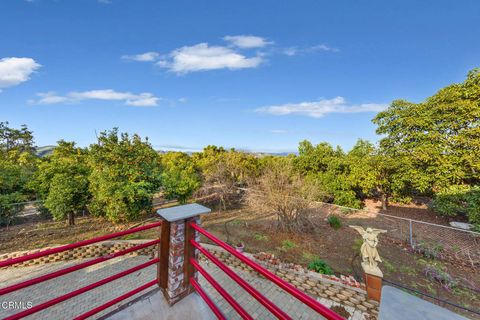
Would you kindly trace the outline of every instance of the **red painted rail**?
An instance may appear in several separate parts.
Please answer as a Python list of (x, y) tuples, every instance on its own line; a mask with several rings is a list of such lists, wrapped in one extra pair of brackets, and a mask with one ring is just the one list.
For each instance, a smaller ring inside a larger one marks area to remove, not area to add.
[(158, 222), (147, 225), (103, 236), (70, 244), (54, 248), (23, 256), (9, 259), (0, 262), (0, 268), (27, 261), (35, 259), (56, 253), (62, 252), (76, 248), (99, 242), (126, 235), (146, 230), (160, 226), (162, 222)]
[(231, 295), (226, 292), (226, 290), (222, 288), (218, 282), (202, 267), (199, 264), (195, 259), (191, 258), (190, 262), (202, 275), (219, 293), (223, 297), (238, 313), (243, 319), (252, 320), (254, 318), (250, 316)]
[(203, 299), (207, 304), (219, 320), (227, 320), (227, 319), (219, 309), (216, 305), (206, 293), (194, 278), (190, 278), (190, 282), (197, 292)]
[(44, 275), (38, 277), (33, 279), (28, 280), (0, 289), (0, 296), (23, 288), (43, 282), (66, 274), (103, 262), (147, 247), (160, 243), (160, 240), (154, 240), (149, 242), (132, 247), (125, 250), (119, 251), (114, 253), (110, 255), (104, 256), (82, 263), (63, 269)]
[(150, 287), (158, 283), (158, 281), (157, 280), (153, 280), (141, 286), (122, 295), (114, 299), (113, 299), (106, 303), (87, 312), (73, 319), (76, 320), (83, 320), (88, 318), (114, 305)]
[(11, 320), (20, 319), (40, 311), (64, 301), (108, 283), (127, 275), (157, 263), (160, 261), (156, 258), (142, 264), (126, 270), (91, 284), (66, 294), (43, 303), (6, 318), (3, 320)]
[[(274, 283), (287, 292), (329, 320), (343, 320), (344, 318), (326, 307), (311, 297), (304, 293), (258, 264), (254, 262), (244, 255), (240, 253), (233, 248), (222, 241), (193, 222), (190, 222), (190, 226), (218, 245), (250, 267), (254, 270), (262, 275), (267, 279)], [(203, 248), (197, 243), (191, 239), (193, 245), (206, 255), (207, 250)], [(217, 259), (210, 253), (208, 257), (209, 259), (214, 258), (223, 265), (223, 268), (227, 268)], [(221, 268), (218, 264), (215, 264)]]
[[(151, 246), (159, 244), (159, 239), (136, 245), (130, 248), (84, 262), (79, 264), (28, 280), (0, 289), (0, 296), (27, 287), (91, 266)], [(58, 297), (34, 306), (31, 308), (5, 318), (4, 320), (20, 319), (43, 310), (91, 290), (140, 270), (159, 263), (159, 258), (156, 258), (91, 284)], [(161, 226), (161, 221), (147, 225), (75, 243), (58, 247), (11, 259), (5, 260), (0, 262), (0, 268), (35, 259), (52, 254), (61, 252), (84, 246), (122, 236)], [(134, 295), (156, 284), (159, 280), (155, 279), (110, 301), (87, 312), (77, 317), (76, 319), (85, 319), (120, 302), (125, 299)]]
[(191, 240), (191, 244), (199, 250), (203, 254), (223, 271), (236, 282), (251, 295), (271, 312), (279, 319), (286, 320), (291, 320), (292, 318), (262, 294), (254, 288), (247, 282), (240, 277), (232, 270), (207, 250), (193, 240)]

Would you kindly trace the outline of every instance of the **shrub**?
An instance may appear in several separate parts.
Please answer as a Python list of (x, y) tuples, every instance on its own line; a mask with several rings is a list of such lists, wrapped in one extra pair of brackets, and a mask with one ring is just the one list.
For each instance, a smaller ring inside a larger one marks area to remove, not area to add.
[(425, 276), (426, 276), (432, 280), (439, 282), (443, 288), (450, 291), (453, 288), (457, 286), (457, 281), (454, 280), (450, 274), (434, 265), (427, 265), (424, 270)]
[(291, 249), (296, 247), (296, 243), (290, 240), (286, 240), (282, 241), (282, 249), (287, 250)]
[(421, 243), (416, 244), (413, 250), (414, 252), (422, 255), (430, 259), (442, 259), (443, 257), (443, 247), (440, 245), (430, 245), (426, 243), (422, 242), (419, 242)]
[(23, 209), (23, 205), (16, 205), (15, 203), (19, 202), (26, 201), (26, 197), (19, 192), (13, 193), (0, 195), (0, 226), (10, 225), (18, 214)]
[[(309, 220), (308, 212), (307, 210), (312, 199), (303, 193), (303, 180), (299, 175), (294, 172), (290, 158), (279, 158), (268, 167), (257, 181), (257, 185), (250, 190), (247, 195), (247, 201), (251, 206), (268, 213), (274, 213), (277, 217), (278, 227), (281, 231), (290, 232), (304, 232), (306, 228), (310, 228), (312, 224)], [(313, 194), (312, 189), (308, 194)]]
[(317, 257), (307, 265), (308, 270), (312, 270), (319, 273), (329, 275), (333, 275), (334, 273), (332, 268), (323, 260)]
[(474, 224), (480, 224), (480, 186), (474, 186), (472, 187), (464, 185), (454, 185), (436, 194), (432, 202), (432, 208), (441, 215), (448, 216), (453, 216), (462, 215), (467, 216), (469, 221)]
[(254, 237), (255, 240), (261, 241), (265, 241), (269, 239), (269, 237), (265, 235), (259, 234), (255, 234)]
[(342, 226), (342, 222), (338, 216), (334, 215), (330, 215), (328, 218), (328, 222), (331, 227), (336, 230), (340, 229)]

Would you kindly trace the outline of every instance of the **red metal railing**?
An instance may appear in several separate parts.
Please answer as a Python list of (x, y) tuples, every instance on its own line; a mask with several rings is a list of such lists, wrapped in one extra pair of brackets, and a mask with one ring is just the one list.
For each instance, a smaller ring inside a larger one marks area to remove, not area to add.
[[(47, 274), (0, 289), (0, 296), (5, 294), (61, 276), (81, 269), (99, 263), (154, 245), (159, 244), (161, 240), (154, 240), (146, 243), (134, 246), (125, 250), (119, 251), (110, 255), (104, 256)], [(7, 320), (20, 319), (45, 309), (103, 285), (145, 268), (159, 263), (159, 259), (155, 258), (147, 262), (126, 270), (81, 288), (35, 306), (13, 315), (6, 318)], [(128, 230), (107, 235), (62, 246), (15, 258), (0, 261), (0, 268), (5, 267), (57, 253), (115, 238), (134, 233), (154, 228), (160, 226), (162, 222), (158, 222)], [(156, 284), (158, 280), (153, 280), (145, 284), (118, 297), (79, 316), (75, 319), (85, 319), (103, 310)]]
[[(272, 282), (308, 306), (327, 319), (340, 320), (345, 319), (306, 294), (296, 288), (239, 252), (193, 222), (188, 225), (218, 245)], [(250, 285), (222, 262), (207, 250), (194, 240), (190, 240), (190, 243), (241, 286), (279, 319), (290, 319), (292, 318), (283, 311)], [(239, 314), (244, 319), (251, 319), (250, 315), (246, 315), (241, 311), (245, 311), (234, 304), (237, 304), (229, 295), (225, 296), (218, 288), (218, 283), (212, 283), (210, 277), (205, 277), (219, 292)], [(225, 318), (222, 314), (218, 315), (218, 309), (213, 303), (197, 283), (192, 282), (192, 284), (212, 309), (219, 319)], [(192, 258), (191, 263), (204, 277), (206, 272)]]

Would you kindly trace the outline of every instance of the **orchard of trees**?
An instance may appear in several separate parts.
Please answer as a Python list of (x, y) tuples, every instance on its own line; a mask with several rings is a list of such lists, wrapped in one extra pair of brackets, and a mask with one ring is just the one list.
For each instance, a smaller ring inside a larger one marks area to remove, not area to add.
[[(104, 217), (114, 222), (133, 220), (150, 211), (154, 194), (160, 191), (167, 199), (176, 199), (183, 203), (194, 197), (207, 197), (214, 193), (222, 208), (226, 208), (238, 193), (239, 186), (256, 191), (247, 198), (252, 203), (278, 213), (281, 228), (294, 231), (301, 223), (305, 201), (316, 200), (359, 209), (366, 198), (380, 199), (385, 210), (390, 202), (410, 202), (415, 195), (432, 197), (432, 207), (439, 215), (466, 216), (471, 223), (480, 226), (480, 69), (470, 71), (465, 82), (447, 86), (421, 103), (395, 100), (388, 109), (377, 114), (373, 120), (381, 137), (378, 145), (361, 139), (348, 152), (324, 142), (315, 145), (308, 141), (300, 142), (297, 155), (281, 156), (263, 156), (211, 146), (191, 155), (179, 152), (157, 153), (146, 139), (119, 132), (115, 129), (101, 133), (97, 142), (86, 148), (77, 147), (74, 142), (59, 141), (52, 154), (42, 158), (36, 156), (33, 135), (25, 125), (19, 129), (10, 128), (7, 122), (0, 124), (0, 224), (8, 224), (17, 212), (11, 204), (33, 199), (42, 199), (43, 208), (57, 220), (67, 219), (73, 225), (75, 216), (82, 212)], [(289, 204), (281, 199), (298, 199)]]

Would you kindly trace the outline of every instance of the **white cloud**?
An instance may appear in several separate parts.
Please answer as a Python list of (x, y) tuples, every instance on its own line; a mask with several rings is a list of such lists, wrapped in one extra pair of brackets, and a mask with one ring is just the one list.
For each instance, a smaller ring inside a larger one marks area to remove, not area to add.
[(248, 35), (239, 35), (235, 36), (226, 36), (222, 39), (229, 42), (234, 46), (245, 49), (254, 48), (260, 48), (273, 43), (273, 42), (268, 41), (264, 38), (256, 36)]
[(142, 62), (150, 62), (154, 61), (158, 59), (160, 55), (158, 53), (154, 52), (146, 52), (146, 53), (134, 55), (126, 55), (122, 56), (122, 59), (137, 61)]
[[(36, 95), (40, 97), (36, 103), (43, 104), (52, 104), (68, 102), (69, 98), (67, 97), (62, 96), (58, 96), (54, 91), (51, 91), (43, 93), (39, 93)], [(35, 101), (31, 99), (31, 102), (35, 103)]]
[(52, 91), (44, 93), (38, 93), (37, 95), (40, 99), (30, 101), (35, 104), (48, 104), (69, 103), (73, 103), (85, 100), (95, 100), (118, 101), (123, 101), (125, 105), (134, 106), (156, 106), (159, 104), (160, 98), (157, 97), (150, 93), (133, 94), (129, 92), (120, 92), (109, 89), (103, 89), (101, 90), (94, 90), (79, 92), (71, 92), (63, 96), (59, 95)]
[(19, 84), (29, 80), (32, 73), (37, 69), (41, 67), (35, 60), (31, 58), (26, 58), (8, 57), (0, 59), (0, 89), (15, 86)]
[(202, 71), (220, 69), (229, 69), (231, 70), (249, 68), (254, 68), (260, 65), (263, 61), (262, 57), (259, 56), (247, 57), (227, 47), (217, 46), (210, 46), (206, 43), (201, 43), (193, 46), (187, 46), (174, 50), (169, 54), (167, 59), (160, 60), (157, 64), (158, 66), (166, 68), (174, 72), (182, 74), (190, 72)]
[(268, 106), (256, 109), (255, 112), (264, 113), (275, 115), (288, 115), (292, 114), (308, 116), (315, 118), (319, 118), (329, 113), (352, 113), (375, 112), (381, 111), (387, 108), (388, 104), (369, 104), (349, 105), (343, 97), (336, 97), (332, 99), (321, 99), (317, 101), (310, 102), (290, 103), (279, 105)]
[(279, 129), (274, 129), (269, 131), (272, 133), (275, 134), (283, 134), (287, 133), (287, 130)]
[(319, 44), (321, 45), (317, 45), (308, 47), (301, 47), (303, 48), (295, 47), (290, 47), (283, 49), (283, 54), (287, 55), (288, 56), (294, 56), (299, 54), (303, 54), (316, 52), (320, 51), (329, 52), (338, 52), (339, 50), (338, 48), (330, 47), (324, 44)]

